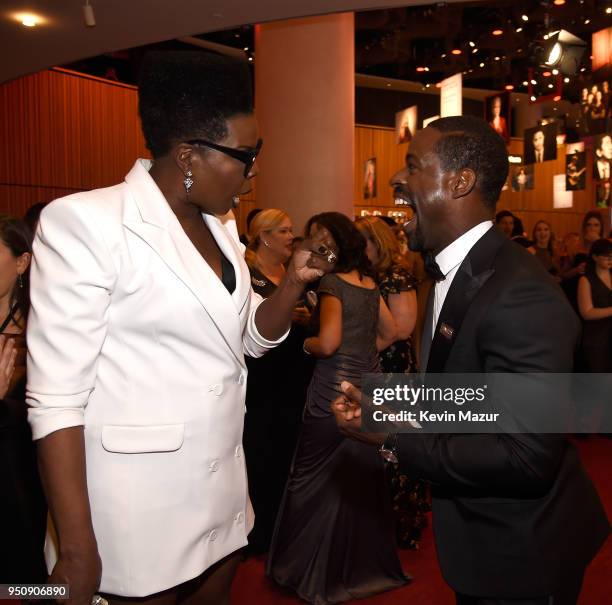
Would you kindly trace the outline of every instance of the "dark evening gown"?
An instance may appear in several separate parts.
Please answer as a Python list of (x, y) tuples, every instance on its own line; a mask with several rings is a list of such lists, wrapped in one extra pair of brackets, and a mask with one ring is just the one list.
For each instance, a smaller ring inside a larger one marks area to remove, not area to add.
[[(248, 538), (247, 554), (267, 553), (296, 444), (308, 385), (314, 365), (314, 360), (303, 352), (302, 345), (308, 334), (306, 328), (294, 323), (285, 341), (258, 359), (246, 358), (248, 371), (245, 420), (243, 442), (246, 459), (250, 498), (255, 512), (255, 525)], [(267, 299), (278, 287), (256, 268), (250, 267), (252, 288), (256, 292)]]
[[(390, 488), (393, 513), (395, 520), (397, 544), (402, 548), (418, 549), (422, 531), (427, 525), (427, 513), (431, 510), (430, 499), (427, 485), (423, 480), (413, 479), (401, 471), (398, 464), (389, 464), (387, 468)], [(416, 360), (412, 354), (412, 344), (411, 337), (405, 340), (397, 341), (380, 353), (381, 370), (386, 373), (412, 373), (417, 372)], [(378, 286), (384, 301), (388, 304), (390, 295), (416, 290), (417, 281), (407, 269), (400, 265), (391, 265), (387, 271), (378, 277)]]
[(319, 295), (327, 294), (340, 298), (342, 305), (342, 345), (332, 357), (318, 360), (308, 390), (301, 432), (277, 521), (267, 563), (267, 574), (279, 584), (292, 589), (303, 599), (316, 605), (321, 605), (365, 597), (404, 585), (408, 580), (397, 556), (392, 515), (383, 461), (375, 448), (343, 437), (337, 428), (329, 403), (340, 393), (340, 381), (347, 380), (360, 387), (364, 373), (380, 371), (375, 343), (379, 310), (379, 290), (353, 286), (332, 273), (321, 280)]
[(17, 352), (15, 370), (8, 393), (0, 403), (0, 570), (0, 583), (45, 583), (47, 578), (43, 551), (46, 529), (46, 505), (38, 474), (35, 449), (27, 419), (27, 407), (25, 401), (26, 363), (26, 348), (25, 337), (21, 335), (4, 334), (6, 338), (14, 338)]

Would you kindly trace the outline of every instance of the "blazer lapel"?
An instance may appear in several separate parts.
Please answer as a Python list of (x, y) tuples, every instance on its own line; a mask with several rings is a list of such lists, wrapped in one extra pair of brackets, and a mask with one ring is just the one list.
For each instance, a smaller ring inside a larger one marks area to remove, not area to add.
[[(124, 226), (138, 236), (152, 248), (168, 267), (189, 289), (198, 300), (214, 324), (241, 366), (245, 367), (242, 343), (242, 332), (240, 318), (233, 299), (212, 269), (203, 259), (184, 232), (178, 220), (142, 164), (138, 162), (126, 177), (126, 181), (133, 204), (126, 204), (123, 219)], [(228, 234), (220, 227), (212, 232), (223, 251), (231, 250), (231, 244), (226, 241)], [(235, 253), (228, 254), (228, 258), (236, 268)], [(242, 271), (236, 270), (237, 292), (239, 288), (239, 275)], [(209, 226), (218, 218), (206, 221)]]
[(503, 235), (493, 226), (483, 236), (472, 248), (458, 269), (450, 289), (445, 299), (434, 333), (427, 365), (427, 372), (442, 372), (459, 333), (465, 316), (476, 294), (494, 273), (493, 263), (496, 255), (504, 240)]

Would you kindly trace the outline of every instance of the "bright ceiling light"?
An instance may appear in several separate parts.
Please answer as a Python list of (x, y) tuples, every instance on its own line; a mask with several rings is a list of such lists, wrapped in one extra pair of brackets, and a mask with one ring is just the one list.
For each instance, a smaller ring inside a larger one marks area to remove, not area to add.
[(503, 34), (503, 30), (502, 30), (498, 28), (494, 30), (493, 29), (492, 34), (495, 36), (499, 36)]
[(522, 17), (521, 17), (524, 22), (526, 22), (530, 19), (529, 18), (526, 14), (523, 14)]
[(472, 41), (469, 41), (469, 45), (473, 48), (477, 45)]
[(454, 49), (450, 52), (454, 55), (458, 55), (462, 54), (462, 51), (459, 49)]

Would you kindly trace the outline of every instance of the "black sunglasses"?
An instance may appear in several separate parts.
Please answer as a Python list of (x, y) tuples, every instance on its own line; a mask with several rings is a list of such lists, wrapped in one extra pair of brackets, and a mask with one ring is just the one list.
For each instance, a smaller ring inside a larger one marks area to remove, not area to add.
[(244, 173), (244, 177), (247, 178), (263, 145), (263, 139), (258, 140), (255, 148), (249, 148), (243, 150), (224, 146), (202, 139), (192, 139), (185, 142), (190, 145), (208, 147), (240, 161), (245, 165)]

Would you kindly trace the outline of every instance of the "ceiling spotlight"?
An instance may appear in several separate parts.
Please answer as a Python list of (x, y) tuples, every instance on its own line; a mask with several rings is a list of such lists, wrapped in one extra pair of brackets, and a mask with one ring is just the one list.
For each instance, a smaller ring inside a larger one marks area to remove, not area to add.
[(549, 36), (548, 34), (544, 34), (543, 37), (544, 40), (548, 40)]
[(554, 0), (553, 3), (555, 5), (560, 6), (565, 4), (565, 0)]
[(472, 51), (472, 54), (474, 54), (478, 52), (478, 48), (474, 48)]
[(531, 82), (532, 85), (536, 85), (537, 83), (538, 82), (534, 79), (532, 79)]
[(498, 28), (498, 29), (493, 30), (492, 33), (495, 36), (499, 36), (503, 34), (503, 30), (502, 30)]
[(253, 57), (248, 57), (248, 61), (251, 62), (253, 61)]
[(495, 61), (499, 61), (500, 59), (500, 57), (499, 56), (495, 56), (494, 59)]
[(522, 84), (524, 86), (528, 86), (529, 82), (527, 81), (523, 81)]
[(90, 3), (90, 0), (85, 0), (85, 3), (82, 8), (83, 12), (83, 15), (85, 26), (89, 27), (93, 27), (96, 25), (96, 21), (94, 12), (93, 7)]
[(473, 41), (469, 41), (469, 44), (472, 48), (476, 46), (476, 45)]
[(569, 83), (570, 82), (570, 78), (569, 77), (565, 77), (564, 80), (565, 83)]
[(523, 28), (521, 27), (519, 27), (515, 29), (516, 33), (518, 33), (522, 32)]
[(521, 19), (525, 22), (527, 22), (529, 19), (529, 17), (525, 14), (524, 13), (521, 17)]
[(549, 71), (545, 71), (541, 74), (545, 77), (549, 77), (551, 76), (551, 72)]
[(479, 65), (480, 68), (483, 68), (485, 65), (482, 61)]
[(585, 19), (584, 24), (587, 25), (590, 23), (590, 19)]
[[(552, 99), (555, 101), (559, 101), (561, 100), (561, 96), (557, 95)], [(556, 111), (556, 108), (555, 109)]]
[(536, 98), (533, 94), (530, 98), (531, 101), (534, 102), (536, 101)]
[(548, 84), (548, 88), (554, 88), (554, 85), (552, 84)]
[(605, 10), (606, 14), (612, 14), (612, 7), (607, 7)]
[(505, 86), (505, 89), (510, 91), (514, 89), (514, 86), (511, 84), (509, 84)]
[(423, 72), (427, 69), (424, 67), (420, 66), (416, 68), (416, 71), (419, 72)]
[(552, 33), (549, 37), (549, 41), (544, 50), (544, 62), (547, 66), (556, 68), (560, 72), (567, 75), (571, 75), (576, 73), (586, 47), (586, 42), (575, 36), (565, 30), (560, 30)]
[(446, 58), (446, 53), (443, 53), (441, 56), (441, 58)]
[(458, 55), (462, 54), (462, 51), (459, 49), (454, 49), (450, 52), (454, 55)]
[(559, 73), (560, 72), (556, 69), (553, 69), (552, 72), (553, 75), (558, 75)]
[(21, 19), (21, 23), (26, 27), (35, 27), (38, 23), (37, 19), (34, 15), (26, 14), (28, 15), (23, 15)]

